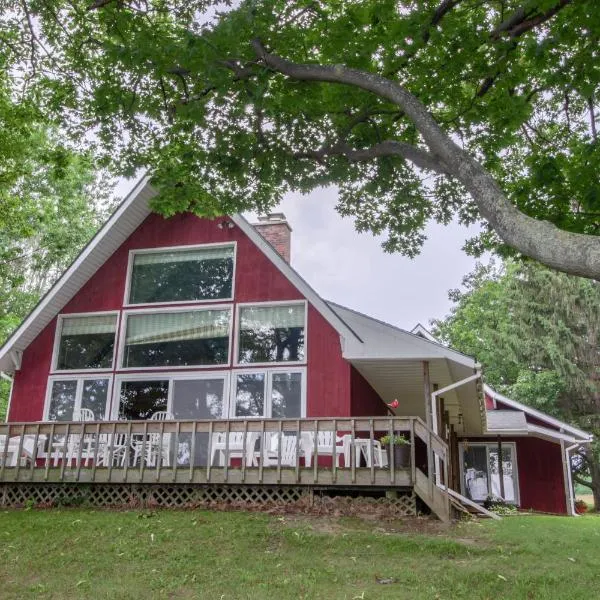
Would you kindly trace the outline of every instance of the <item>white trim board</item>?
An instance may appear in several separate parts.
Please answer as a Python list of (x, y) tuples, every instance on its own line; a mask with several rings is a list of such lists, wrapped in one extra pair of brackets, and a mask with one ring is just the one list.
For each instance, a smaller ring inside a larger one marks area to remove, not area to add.
[[(487, 395), (491, 396), (494, 402), (498, 401), (511, 407), (522, 411), (553, 426), (566, 431), (572, 434), (581, 440), (591, 440), (594, 436), (559, 420), (544, 413), (519, 402), (506, 397), (492, 389), (489, 385), (484, 384), (484, 391)], [(557, 432), (552, 432), (556, 434)]]

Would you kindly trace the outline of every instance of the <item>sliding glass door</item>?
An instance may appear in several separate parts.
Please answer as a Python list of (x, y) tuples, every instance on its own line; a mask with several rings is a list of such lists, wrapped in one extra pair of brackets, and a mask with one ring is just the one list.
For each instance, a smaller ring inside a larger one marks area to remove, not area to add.
[(498, 443), (462, 444), (462, 463), (463, 493), (469, 498), (477, 502), (484, 502), (488, 497), (501, 498), (510, 503), (518, 503), (518, 482), (516, 464), (516, 446), (513, 442), (502, 443), (502, 461), (500, 465)]

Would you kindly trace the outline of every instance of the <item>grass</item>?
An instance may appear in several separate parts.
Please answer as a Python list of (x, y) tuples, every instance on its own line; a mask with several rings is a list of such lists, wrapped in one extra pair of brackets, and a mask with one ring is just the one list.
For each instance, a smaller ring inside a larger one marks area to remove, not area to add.
[(577, 600), (596, 597), (600, 584), (600, 517), (571, 518), (530, 516), (506, 518), (501, 521), (466, 522), (450, 528), (424, 519), (386, 522), (322, 517), (274, 516), (254, 513), (197, 511), (115, 512), (84, 509), (56, 509), (47, 511), (30, 510), (0, 512), (0, 596), (3, 600), (35, 598), (69, 599), (74, 598), (194, 598), (224, 600), (245, 599), (325, 599), (329, 600), (418, 599), (546, 599)]

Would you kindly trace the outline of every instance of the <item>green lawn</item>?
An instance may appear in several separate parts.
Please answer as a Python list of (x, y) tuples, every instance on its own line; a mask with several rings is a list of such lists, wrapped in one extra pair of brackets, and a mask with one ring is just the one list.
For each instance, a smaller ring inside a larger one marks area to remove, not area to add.
[(222, 600), (245, 599), (412, 599), (595, 599), (600, 589), (600, 517), (573, 518), (527, 516), (507, 518), (499, 522), (477, 521), (449, 527), (424, 519), (387, 522), (323, 517), (274, 516), (254, 513), (194, 511), (116, 512), (75, 509), (57, 509), (46, 511), (0, 511), (0, 596), (1, 600), (35, 598), (197, 598)]

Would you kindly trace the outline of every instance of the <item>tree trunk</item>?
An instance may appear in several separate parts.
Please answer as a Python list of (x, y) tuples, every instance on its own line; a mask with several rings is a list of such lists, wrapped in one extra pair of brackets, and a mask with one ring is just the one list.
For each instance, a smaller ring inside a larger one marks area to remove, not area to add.
[(590, 453), (590, 463), (591, 485), (594, 502), (594, 508), (595, 512), (600, 512), (600, 462), (596, 456)]

